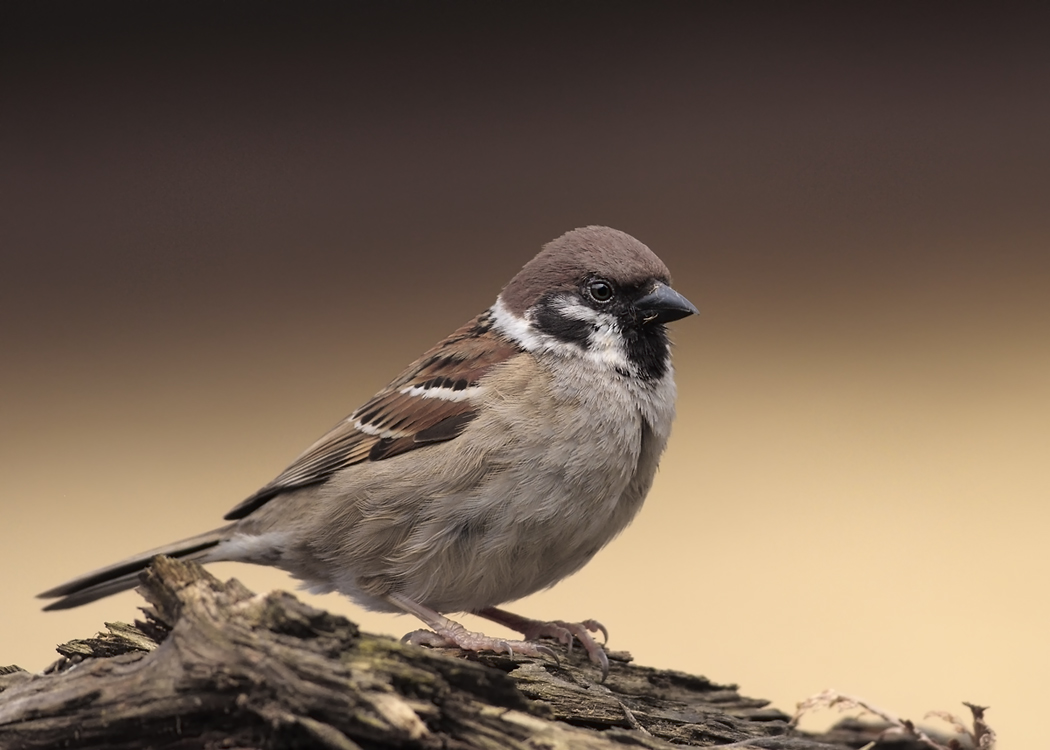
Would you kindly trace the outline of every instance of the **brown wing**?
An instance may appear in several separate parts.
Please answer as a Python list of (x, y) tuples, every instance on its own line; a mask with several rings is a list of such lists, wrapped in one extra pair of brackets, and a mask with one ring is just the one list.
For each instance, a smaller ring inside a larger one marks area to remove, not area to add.
[(413, 363), (383, 390), (321, 438), (274, 480), (226, 514), (227, 521), (244, 518), (276, 495), (288, 490), (322, 482), (341, 469), (368, 460), (380, 460), (437, 442), (450, 440), (459, 435), (476, 413), (471, 391), (484, 374), (519, 351), (515, 345), (492, 331), (490, 316), (487, 312), (459, 329)]

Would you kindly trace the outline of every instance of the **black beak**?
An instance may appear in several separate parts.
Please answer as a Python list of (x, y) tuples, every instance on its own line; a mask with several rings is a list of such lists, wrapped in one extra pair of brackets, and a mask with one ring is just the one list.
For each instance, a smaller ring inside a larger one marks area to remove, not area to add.
[(668, 285), (657, 281), (654, 288), (644, 295), (634, 300), (634, 304), (640, 315), (644, 324), (671, 322), (700, 312), (691, 302)]

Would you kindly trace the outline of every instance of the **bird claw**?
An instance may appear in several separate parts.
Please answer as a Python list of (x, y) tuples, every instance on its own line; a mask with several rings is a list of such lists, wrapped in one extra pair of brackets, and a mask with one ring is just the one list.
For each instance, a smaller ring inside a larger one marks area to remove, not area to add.
[(388, 598), (395, 606), (418, 617), (431, 627), (433, 631), (419, 630), (408, 633), (401, 640), (405, 643), (438, 647), (454, 647), (473, 652), (484, 651), (505, 652), (513, 657), (516, 652), (524, 656), (552, 658), (560, 665), (557, 655), (550, 647), (536, 642), (541, 637), (553, 638), (566, 646), (571, 655), (575, 639), (579, 641), (586, 651), (590, 660), (601, 668), (603, 683), (608, 676), (610, 667), (603, 645), (599, 645), (589, 633), (601, 632), (608, 643), (608, 631), (600, 622), (591, 619), (578, 623), (569, 623), (562, 621), (540, 621), (527, 618), (493, 607), (479, 609), (474, 613), (523, 634), (526, 640), (518, 641), (493, 638), (477, 632), (467, 630), (464, 626), (400, 594), (389, 594)]
[(609, 637), (606, 627), (599, 621), (592, 619), (588, 619), (579, 623), (592, 632), (601, 632), (603, 636), (603, 646), (608, 643)]
[(445, 648), (450, 647), (472, 652), (491, 651), (498, 653), (506, 652), (512, 659), (516, 653), (524, 656), (537, 657), (550, 656), (557, 662), (557, 657), (553, 650), (544, 645), (523, 641), (509, 640), (490, 637), (478, 632), (470, 631), (453, 621), (452, 626), (437, 628), (433, 631), (425, 630), (412, 631), (401, 638), (401, 642), (412, 645)]
[(545, 645), (541, 644), (535, 644), (536, 650), (553, 659), (559, 667), (561, 663), (555, 651), (549, 647)]
[[(603, 681), (607, 678), (609, 671), (609, 662), (603, 646), (608, 642), (608, 631), (600, 622), (591, 619), (576, 623), (561, 621), (540, 621), (526, 618), (494, 608), (489, 608), (476, 613), (521, 633), (529, 642), (542, 638), (552, 638), (566, 646), (568, 653), (572, 653), (575, 641), (579, 641), (587, 653), (590, 660), (601, 668)], [(589, 634), (601, 632), (605, 643), (600, 644)]]
[[(570, 633), (569, 638), (568, 649), (571, 653), (573, 637), (581, 643), (588, 655), (589, 659), (600, 667), (602, 674), (601, 682), (604, 682), (608, 676), (610, 667), (608, 657), (603, 647), (608, 641), (607, 631), (599, 622), (592, 620), (588, 620), (580, 623), (569, 623), (561, 622), (555, 623)], [(604, 644), (598, 644), (588, 631), (595, 632), (602, 632), (604, 637)]]
[(453, 645), (446, 639), (434, 632), (422, 629), (419, 629), (405, 634), (400, 640), (401, 643), (410, 645), (435, 647), (437, 648), (446, 647)]
[[(567, 649), (571, 655), (574, 641), (578, 640), (588, 654), (589, 659), (600, 667), (602, 674), (602, 683), (608, 676), (610, 667), (608, 657), (603, 647), (608, 641), (608, 632), (602, 624), (594, 620), (587, 620), (579, 623), (569, 623), (562, 621), (557, 621), (550, 623), (538, 623), (542, 625), (549, 625), (554, 626), (548, 634), (556, 638), (567, 646)], [(589, 632), (601, 632), (605, 638), (603, 644), (598, 644)], [(527, 637), (533, 637), (530, 632)], [(560, 630), (561, 634), (556, 633)]]

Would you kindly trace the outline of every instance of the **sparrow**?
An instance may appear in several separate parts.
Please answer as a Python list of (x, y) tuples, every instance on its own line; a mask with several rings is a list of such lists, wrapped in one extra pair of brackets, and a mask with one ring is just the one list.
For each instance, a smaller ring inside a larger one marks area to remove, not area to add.
[[(648, 247), (626, 233), (606, 227), (590, 226), (571, 231), (545, 245), (502, 290), (492, 306), (422, 355), (380, 392), (313, 444), (277, 477), (226, 514), (224, 526), (135, 556), (77, 578), (38, 595), (55, 599), (45, 610), (69, 609), (135, 586), (140, 572), (159, 554), (199, 562), (235, 561), (280, 567), (316, 593), (338, 591), (368, 609), (412, 614), (430, 628), (405, 635), (408, 642), (433, 646), (551, 655), (537, 639), (550, 636), (571, 647), (575, 637), (606, 676), (608, 656), (590, 633), (606, 632), (599, 622), (544, 622), (516, 615), (497, 606), (551, 586), (581, 568), (632, 521), (648, 493), (673, 423), (676, 392), (666, 323), (698, 313), (694, 305), (671, 287), (668, 268)], [(522, 633), (524, 640), (502, 640), (467, 630), (446, 613), (471, 612)]]

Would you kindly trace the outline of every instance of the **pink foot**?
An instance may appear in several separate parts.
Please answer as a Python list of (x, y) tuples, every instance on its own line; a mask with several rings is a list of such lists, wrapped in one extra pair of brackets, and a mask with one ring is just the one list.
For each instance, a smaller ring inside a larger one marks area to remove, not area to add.
[(512, 656), (516, 653), (527, 656), (538, 657), (548, 656), (557, 659), (553, 650), (546, 646), (525, 641), (501, 639), (490, 637), (480, 633), (468, 630), (460, 624), (449, 620), (449, 625), (436, 627), (434, 631), (418, 630), (410, 632), (402, 638), (402, 642), (414, 645), (424, 645), (434, 647), (456, 647), (466, 651), (477, 652), (484, 651), (505, 652)]
[(578, 623), (570, 623), (563, 621), (540, 621), (527, 618), (494, 607), (484, 609), (474, 613), (523, 634), (528, 641), (544, 637), (550, 637), (564, 644), (571, 653), (574, 639), (579, 641), (584, 648), (592, 662), (600, 666), (602, 673), (602, 682), (607, 678), (609, 670), (609, 661), (603, 647), (594, 640), (590, 633), (602, 632), (605, 642), (608, 642), (608, 632), (602, 624), (594, 620), (588, 620)]
[(473, 652), (483, 651), (506, 652), (511, 655), (515, 653), (535, 657), (549, 656), (557, 661), (557, 657), (553, 650), (546, 646), (525, 641), (498, 639), (468, 630), (463, 626), (430, 608), (420, 604), (401, 594), (388, 594), (386, 599), (407, 613), (415, 615), (434, 631), (419, 630), (408, 633), (402, 638), (402, 642), (417, 645), (426, 645), (436, 647), (454, 647)]

